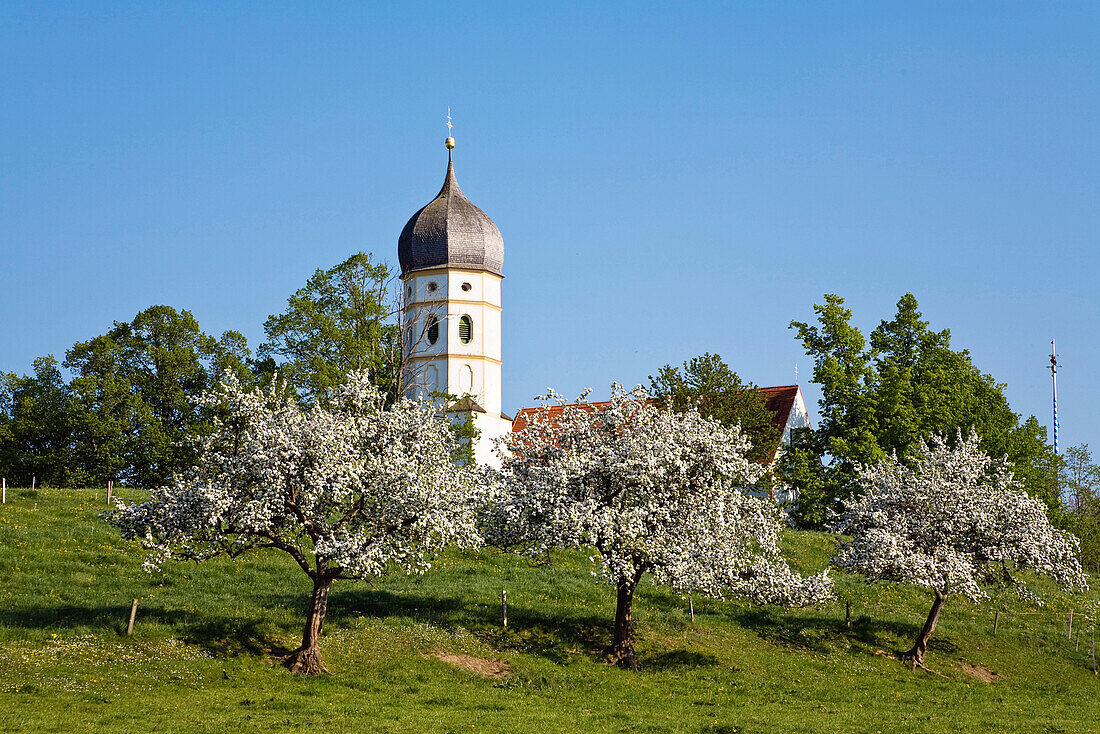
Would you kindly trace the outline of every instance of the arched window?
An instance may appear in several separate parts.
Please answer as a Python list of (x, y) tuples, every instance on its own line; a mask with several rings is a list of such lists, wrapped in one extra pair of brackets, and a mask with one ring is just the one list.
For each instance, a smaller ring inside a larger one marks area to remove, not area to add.
[(433, 314), (430, 314), (427, 319), (426, 336), (429, 345), (433, 345), (439, 340), (439, 320), (437, 316)]
[(463, 344), (467, 344), (471, 342), (473, 338), (473, 323), (472, 318), (468, 315), (463, 315), (459, 321), (459, 339)]
[(430, 393), (437, 391), (439, 387), (438, 370), (435, 365), (430, 365), (426, 368), (425, 375), (425, 389)]

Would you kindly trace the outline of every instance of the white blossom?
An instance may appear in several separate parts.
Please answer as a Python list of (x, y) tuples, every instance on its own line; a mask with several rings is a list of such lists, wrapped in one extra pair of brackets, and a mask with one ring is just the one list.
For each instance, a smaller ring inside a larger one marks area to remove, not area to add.
[(693, 411), (681, 413), (655, 407), (641, 388), (628, 392), (614, 384), (610, 401), (599, 408), (584, 402), (569, 406), (551, 391), (545, 398), (558, 406), (529, 414), (526, 428), (504, 437), (501, 473), (485, 472), (486, 483), (494, 487), (496, 499), (487, 536), (496, 544), (517, 546), (535, 558), (554, 548), (595, 548), (596, 575), (611, 584), (633, 586), (644, 572), (651, 572), (653, 582), (715, 595), (731, 592), (765, 603), (808, 604), (827, 598), (832, 586), (825, 572), (807, 580), (792, 572), (780, 555), (781, 512), (772, 502), (741, 491), (764, 474), (765, 468), (745, 458), (751, 442), (737, 427), (726, 427)]
[[(355, 372), (328, 405), (304, 409), (274, 388), (247, 390), (231, 374), (206, 400), (220, 416), (211, 435), (205, 441), (200, 465), (136, 506), (119, 505), (106, 517), (127, 539), (139, 539), (149, 550), (147, 569), (176, 558), (199, 561), (220, 555), (237, 556), (253, 548), (276, 548), (289, 554), (314, 581), (318, 612), (323, 620), (329, 586), (333, 579), (375, 577), (390, 568), (423, 573), (433, 554), (454, 543), (467, 547), (479, 545), (474, 500), (478, 492), (472, 476), (452, 463), (453, 435), (432, 404), (401, 399), (384, 409), (382, 394), (368, 382), (366, 373)], [(318, 657), (310, 672), (322, 669)]]
[(384, 411), (383, 398), (362, 373), (353, 373), (334, 397), (334, 406), (304, 409), (272, 388), (245, 390), (231, 374), (207, 402), (227, 410), (205, 442), (200, 466), (153, 493), (148, 501), (128, 507), (120, 503), (109, 519), (121, 529), (124, 537), (141, 540), (152, 552), (147, 563), (155, 566), (168, 559), (201, 560), (221, 554), (237, 555), (250, 548), (272, 546), (291, 552), (298, 560), (314, 556), (342, 578), (381, 575), (391, 563), (413, 573), (427, 569), (429, 555), (455, 542), (469, 547), (478, 544), (473, 508), (474, 486), (467, 472), (455, 468), (451, 460), (452, 434), (431, 404), (403, 399)]
[(872, 578), (912, 583), (950, 594), (962, 594), (977, 602), (987, 598), (982, 582), (995, 579), (1015, 579), (1009, 575), (1021, 567), (1053, 578), (1064, 587), (1084, 586), (1086, 582), (1078, 560), (1079, 542), (1072, 534), (1053, 528), (1048, 520), (1045, 504), (1023, 491), (1004, 461), (994, 462), (980, 450), (978, 435), (972, 431), (968, 437), (959, 436), (953, 449), (943, 436), (934, 437), (931, 444), (922, 443), (913, 469), (901, 464), (895, 457), (858, 470), (858, 481), (863, 493), (844, 502), (833, 528), (852, 537), (835, 560), (838, 566)]
[(982, 585), (989, 582), (1012, 583), (1022, 597), (1042, 603), (1038, 597), (1027, 590), (1015, 575), (1021, 568), (1051, 577), (1064, 587), (1087, 587), (1078, 558), (1079, 540), (1071, 534), (1054, 528), (1049, 523), (1045, 503), (1023, 491), (1004, 461), (994, 462), (980, 450), (978, 435), (972, 431), (965, 439), (960, 432), (953, 449), (943, 436), (934, 437), (930, 445), (922, 441), (912, 469), (893, 457), (870, 467), (857, 467), (860, 494), (844, 502), (833, 529), (851, 536), (833, 561), (836, 566), (874, 579), (906, 582), (930, 588), (936, 596), (928, 620), (906, 657), (920, 665), (946, 597), (958, 593), (978, 602), (989, 598)]

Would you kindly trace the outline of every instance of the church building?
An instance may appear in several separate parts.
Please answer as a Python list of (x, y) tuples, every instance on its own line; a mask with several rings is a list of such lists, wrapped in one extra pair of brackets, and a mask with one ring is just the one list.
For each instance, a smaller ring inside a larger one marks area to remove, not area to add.
[[(500, 466), (493, 449), (494, 439), (527, 424), (526, 415), (546, 408), (526, 408), (517, 413), (514, 421), (502, 411), (502, 321), (503, 239), (492, 219), (465, 197), (456, 180), (453, 160), (454, 138), (447, 137), (448, 166), (440, 194), (411, 217), (399, 236), (398, 251), (403, 287), (403, 312), (406, 394), (412, 397), (435, 395), (440, 407), (456, 415), (473, 413), (480, 435), (474, 444), (473, 457), (477, 464)], [(799, 385), (762, 388), (769, 408), (775, 415), (773, 425), (782, 429), (780, 443), (788, 442), (793, 428), (811, 425)]]

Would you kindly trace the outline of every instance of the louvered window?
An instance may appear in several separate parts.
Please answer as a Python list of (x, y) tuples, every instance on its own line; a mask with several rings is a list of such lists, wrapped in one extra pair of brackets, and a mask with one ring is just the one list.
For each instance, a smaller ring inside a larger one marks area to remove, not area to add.
[(429, 345), (433, 345), (439, 340), (439, 320), (434, 314), (428, 316), (426, 334)]
[(463, 315), (459, 321), (459, 339), (464, 344), (470, 343), (473, 337), (473, 325), (472, 318), (467, 315)]

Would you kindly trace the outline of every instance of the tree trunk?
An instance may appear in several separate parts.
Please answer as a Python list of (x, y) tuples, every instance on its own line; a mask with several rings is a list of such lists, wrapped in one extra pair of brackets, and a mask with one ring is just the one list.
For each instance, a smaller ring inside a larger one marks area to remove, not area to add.
[(923, 667), (923, 660), (929, 640), (934, 631), (947, 595), (936, 588), (934, 601), (925, 623), (912, 648), (902, 658), (913, 663), (914, 668), (919, 665)]
[(610, 653), (610, 661), (622, 667), (636, 670), (640, 669), (633, 647), (633, 635), (631, 613), (634, 592), (644, 571), (638, 570), (632, 578), (620, 579), (617, 588), (617, 601), (613, 643)]
[(329, 592), (332, 580), (328, 578), (320, 577), (314, 579), (314, 587), (309, 606), (301, 646), (287, 657), (284, 663), (291, 672), (313, 675), (327, 672), (323, 662), (319, 646), (319, 641), (327, 608)]

